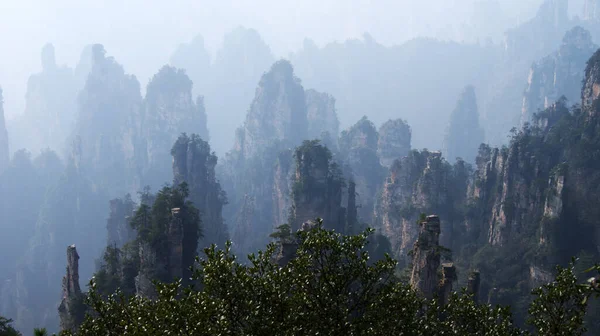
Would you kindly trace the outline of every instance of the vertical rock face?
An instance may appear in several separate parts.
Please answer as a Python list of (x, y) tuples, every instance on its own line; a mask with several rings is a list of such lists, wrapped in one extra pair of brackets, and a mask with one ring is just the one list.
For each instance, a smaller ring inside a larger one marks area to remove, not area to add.
[(547, 108), (562, 96), (572, 103), (578, 102), (580, 98), (580, 84), (584, 77), (584, 72), (587, 61), (598, 47), (593, 44), (591, 34), (586, 30), (578, 26), (567, 32), (558, 51), (533, 64), (530, 71), (526, 90), (524, 94), (521, 119), (521, 125), (531, 120), (534, 113)]
[(418, 219), (420, 214), (436, 211), (448, 219), (444, 225), (443, 245), (451, 247), (453, 242), (452, 235), (454, 226), (461, 221), (461, 217), (455, 213), (454, 206), (466, 192), (468, 174), (462, 173), (464, 163), (458, 163), (453, 167), (443, 159), (440, 152), (412, 151), (408, 156), (395, 161), (383, 186), (376, 210), (376, 228), (390, 240), (394, 256), (401, 262), (406, 262), (406, 255), (417, 238), (419, 232), (414, 223)]
[(348, 130), (342, 132), (339, 140), (341, 159), (345, 166), (350, 168), (349, 174), (356, 184), (357, 204), (359, 208), (358, 217), (363, 221), (369, 223), (373, 223), (374, 207), (377, 193), (385, 177), (385, 170), (381, 165), (379, 156), (377, 156), (379, 136), (375, 127), (365, 116)]
[(291, 228), (295, 231), (301, 228), (304, 223), (312, 221), (318, 218), (323, 218), (325, 227), (344, 233), (346, 225), (345, 216), (345, 208), (341, 205), (344, 182), (340, 171), (332, 160), (331, 154), (327, 148), (314, 141), (304, 141), (302, 146), (298, 147), (295, 152), (296, 163), (292, 193), (292, 211), (290, 221)]
[(438, 216), (433, 215), (428, 217), (420, 223), (419, 235), (413, 249), (413, 265), (410, 282), (412, 287), (422, 293), (426, 298), (431, 299), (437, 291), (439, 282), (438, 271), (441, 261), (439, 250), (440, 220)]
[(251, 158), (257, 155), (261, 149), (266, 148), (276, 140), (286, 140), (293, 144), (298, 144), (307, 137), (307, 122), (306, 105), (304, 91), (299, 79), (294, 76), (292, 67), (289, 62), (282, 60), (275, 63), (271, 68), (262, 78), (256, 91), (256, 95), (251, 105), (244, 124), (243, 129), (236, 139), (236, 148), (240, 148), (243, 157)]
[[(335, 99), (330, 95), (326, 93), (321, 93), (311, 89), (305, 91), (308, 125), (308, 130), (307, 139), (321, 139), (322, 141), (326, 133), (333, 139), (337, 140), (339, 132), (339, 122), (335, 108)], [(337, 147), (337, 141), (332, 144), (334, 146), (330, 150), (335, 150)]]
[(110, 210), (109, 217), (107, 221), (108, 241), (108, 245), (120, 248), (128, 242), (132, 241), (135, 237), (135, 232), (130, 225), (129, 220), (134, 212), (134, 203), (129, 194), (123, 199), (118, 198), (109, 201), (109, 206)]
[(457, 279), (456, 269), (453, 263), (443, 263), (442, 266), (442, 275), (441, 280), (439, 284), (438, 295), (440, 302), (440, 304), (444, 305), (448, 303), (450, 296), (452, 292), (453, 282)]
[(178, 69), (168, 66), (164, 66), (153, 77), (147, 87), (143, 111), (141, 119), (141, 147), (138, 151), (143, 154), (146, 168), (145, 177), (143, 185), (150, 185), (154, 187), (158, 187), (171, 177), (170, 156), (170, 149), (181, 133), (197, 134), (208, 142), (207, 120), (203, 97), (198, 97), (195, 101), (192, 96), (192, 82), (183, 70)]
[(8, 135), (6, 127), (4, 112), (3, 105), (3, 99), (2, 90), (0, 87), (0, 173), (4, 172), (4, 171), (8, 166), (10, 162), (9, 145)]
[(84, 88), (79, 95), (78, 114), (75, 135), (80, 137), (82, 148), (82, 163), (94, 181), (111, 191), (111, 194), (124, 194), (132, 189), (138, 190), (142, 187), (135, 181), (136, 177), (135, 170), (135, 143), (136, 133), (135, 120), (139, 120), (139, 112), (141, 103), (140, 86), (136, 78), (131, 75), (126, 75), (122, 67), (111, 57), (106, 57), (103, 45), (93, 45), (92, 50), (92, 68)]
[(475, 303), (478, 303), (479, 299), (480, 281), (481, 283), (480, 275), (479, 271), (472, 271), (468, 278), (467, 287), (467, 291), (468, 293), (473, 295), (473, 299)]
[(222, 214), (222, 210), (227, 201), (225, 194), (215, 176), (215, 167), (217, 163), (217, 157), (211, 153), (210, 145), (198, 136), (194, 134), (189, 137), (185, 135), (180, 136), (174, 145), (171, 152), (173, 157), (173, 173), (175, 185), (186, 181), (189, 188), (189, 198), (200, 212), (202, 217), (203, 229), (202, 247), (214, 243), (222, 246), (229, 237), (228, 232), (223, 220)]
[[(289, 62), (282, 60), (275, 63), (261, 79), (244, 123), (236, 132), (236, 141), (233, 149), (227, 154), (225, 162), (219, 169), (220, 179), (231, 200), (225, 213), (230, 215), (226, 220), (232, 224), (236, 237), (252, 241), (252, 246), (244, 242), (236, 241), (234, 246), (246, 246), (250, 248), (261, 248), (267, 240), (274, 227), (286, 223), (289, 219), (291, 200), (291, 178), (294, 172), (293, 149), (309, 136), (309, 128), (329, 145), (333, 147), (337, 147), (337, 130), (338, 126), (333, 98), (329, 95), (310, 90), (305, 93), (299, 79), (294, 76), (293, 69)], [(248, 197), (255, 200), (255, 208), (252, 214), (251, 235), (242, 236), (236, 231), (243, 231), (245, 226), (249, 225), (247, 213), (244, 209)], [(238, 251), (239, 254), (253, 251)]]
[(381, 164), (386, 167), (390, 167), (396, 159), (400, 159), (408, 154), (411, 149), (411, 128), (404, 120), (400, 119), (389, 120), (382, 125), (379, 130), (378, 148), (377, 152), (380, 158)]
[(443, 152), (446, 157), (452, 161), (459, 157), (470, 163), (474, 162), (475, 154), (480, 143), (484, 142), (484, 135), (479, 123), (479, 116), (476, 97), (474, 87), (468, 85), (463, 91), (450, 117), (450, 121), (446, 130)]
[(67, 270), (62, 285), (62, 299), (59, 307), (60, 323), (60, 329), (75, 332), (78, 327), (81, 323), (85, 314), (85, 310), (83, 302), (83, 295), (80, 288), (79, 281), (79, 256), (74, 244), (67, 248)]
[(291, 150), (284, 150), (279, 153), (275, 167), (275, 171), (273, 183), (273, 212), (274, 226), (278, 226), (288, 222), (292, 200), (291, 199), (291, 193), (293, 189), (293, 180), (295, 175), (294, 164), (294, 152)]
[(211, 115), (208, 128), (221, 131), (214, 134), (212, 143), (220, 145), (216, 150), (220, 154), (231, 148), (232, 140), (230, 136), (235, 130), (235, 124), (231, 121), (243, 120), (244, 114), (248, 109), (248, 105), (256, 94), (255, 85), (268, 70), (275, 60), (271, 50), (256, 30), (238, 27), (224, 37), (222, 48), (217, 53), (211, 71), (210, 77), (213, 91), (206, 92), (207, 102), (207, 108)]
[(27, 131), (28, 136), (16, 139), (21, 147), (25, 147), (36, 153), (43, 148), (50, 148), (58, 152), (62, 157), (65, 153), (68, 145), (67, 136), (72, 132), (76, 114), (76, 97), (78, 89), (72, 69), (56, 64), (54, 47), (50, 44), (46, 44), (43, 48), (41, 54), (42, 72), (33, 75), (28, 78), (25, 111), (23, 115), (23, 126)]
[(205, 47), (204, 38), (200, 35), (196, 35), (190, 43), (179, 45), (171, 57), (169, 63), (176, 68), (185, 69), (185, 71), (194, 84), (193, 89), (193, 96), (206, 95), (210, 81), (210, 56)]
[(585, 71), (585, 78), (584, 80), (581, 98), (582, 98), (582, 107), (591, 115), (595, 115), (597, 109), (592, 108), (594, 104), (600, 96), (600, 55), (597, 51), (591, 58), (588, 62)]
[(168, 226), (167, 232), (169, 247), (170, 247), (168, 259), (169, 271), (170, 276), (174, 278), (182, 278), (183, 274), (183, 240), (184, 236), (183, 221), (183, 217), (181, 212), (182, 208), (173, 208), (171, 211), (172, 217)]

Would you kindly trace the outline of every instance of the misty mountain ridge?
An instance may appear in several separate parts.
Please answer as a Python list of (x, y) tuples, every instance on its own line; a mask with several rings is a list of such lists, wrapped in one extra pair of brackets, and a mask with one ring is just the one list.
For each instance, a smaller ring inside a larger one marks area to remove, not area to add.
[[(127, 295), (158, 299), (152, 280), (169, 282), (177, 276), (190, 285), (195, 256), (214, 243), (221, 249), (231, 240), (231, 251), (241, 258), (275, 241), (278, 252), (273, 263), (283, 267), (298, 256), (287, 232), (312, 232), (317, 217), (324, 219), (321, 228), (352, 236), (368, 228), (376, 229), (365, 249), (377, 260), (383, 260), (386, 253), (398, 261), (393, 274), (425, 297), (444, 292), (446, 303), (452, 291), (469, 284), (477, 272), (477, 295), (482, 303), (511, 305), (516, 325), (524, 325), (532, 289), (553, 279), (553, 267), (578, 256), (582, 270), (599, 260), (598, 191), (600, 64), (600, 1), (586, 0), (582, 15), (570, 16), (567, 0), (544, 0), (534, 17), (506, 31), (502, 43), (457, 42), (418, 37), (400, 45), (386, 46), (371, 36), (320, 45), (309, 39), (286, 59), (278, 58), (256, 29), (239, 27), (224, 36), (222, 46), (213, 59), (201, 34), (174, 49), (168, 64), (158, 67), (145, 86), (100, 43), (85, 47), (75, 68), (58, 65), (52, 44), (44, 45), (41, 51), (42, 70), (28, 78), (24, 114), (6, 121), (0, 90), (0, 219), (4, 232), (0, 239), (0, 315), (10, 317), (21, 331), (44, 325), (51, 331), (76, 329), (83, 323), (85, 284), (93, 275), (103, 296), (121, 287)], [(593, 318), (598, 304), (590, 303), (586, 323), (592, 332), (600, 330)], [(499, 3), (488, 1), (477, 10), (487, 13)]]

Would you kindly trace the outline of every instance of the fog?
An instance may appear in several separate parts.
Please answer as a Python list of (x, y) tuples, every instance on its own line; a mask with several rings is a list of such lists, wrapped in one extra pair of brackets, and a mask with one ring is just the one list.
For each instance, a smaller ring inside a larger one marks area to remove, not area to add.
[[(189, 184), (192, 202), (198, 207), (207, 244), (230, 238), (244, 255), (264, 246), (275, 227), (289, 220), (298, 184), (297, 148), (320, 158), (321, 169), (306, 168), (329, 182), (318, 187), (305, 206), (328, 204), (341, 229), (347, 208), (347, 223), (368, 224), (376, 221), (375, 213), (408, 216), (419, 208), (400, 200), (384, 209), (380, 200), (391, 178), (411, 186), (431, 185), (429, 172), (438, 169), (440, 179), (455, 173), (465, 180), (454, 185), (466, 201), (467, 176), (487, 166), (475, 159), (486, 153), (505, 153), (510, 134), (557, 101), (571, 105), (581, 101), (581, 85), (586, 64), (600, 44), (600, 0), (280, 0), (226, 0), (204, 1), (180, 0), (2, 0), (0, 8), (0, 231), (0, 315), (12, 318), (20, 329), (47, 326), (51, 331), (58, 330), (58, 312), (66, 246), (77, 243), (82, 285), (98, 270), (103, 251), (117, 236), (122, 247), (138, 239), (130, 225), (131, 213), (173, 180)], [(434, 187), (445, 188), (449, 180), (435, 180)], [(438, 204), (425, 209), (438, 213)], [(413, 195), (412, 190), (402, 190), (401, 195)], [(332, 199), (320, 197), (324, 189)], [(317, 210), (305, 214), (322, 216)]]
[[(100, 42), (131, 73), (136, 75), (144, 87), (151, 75), (169, 60), (170, 55), (178, 44), (189, 41), (197, 34), (202, 34), (208, 49), (213, 55), (220, 46), (224, 34), (240, 25), (256, 29), (277, 56), (285, 56), (290, 52), (300, 48), (304, 38), (310, 38), (320, 45), (337, 40), (342, 41), (368, 32), (379, 42), (385, 45), (397, 44), (419, 35), (459, 41), (466, 39), (485, 38), (492, 34), (497, 40), (505, 29), (531, 17), (542, 0), (497, 0), (434, 0), (427, 2), (416, 0), (373, 0), (331, 0), (281, 1), (259, 0), (253, 1), (231, 0), (209, 1), (201, 0), (151, 1), (133, 0), (80, 1), (76, 0), (22, 0), (18, 1), (3, 1), (0, 5), (0, 43), (3, 51), (0, 56), (0, 84), (4, 88), (5, 112), (9, 119), (23, 112), (27, 77), (40, 70), (39, 50), (47, 42), (54, 43), (58, 63), (74, 66), (84, 45)], [(469, 30), (469, 26), (482, 25), (482, 19), (477, 17), (477, 4), (486, 3), (491, 6), (495, 1), (502, 11), (497, 13), (499, 25)]]

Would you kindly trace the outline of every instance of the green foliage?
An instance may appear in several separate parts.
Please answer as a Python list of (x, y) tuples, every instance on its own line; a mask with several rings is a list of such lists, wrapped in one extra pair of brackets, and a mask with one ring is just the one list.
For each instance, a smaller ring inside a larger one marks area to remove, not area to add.
[[(175, 220), (180, 220), (183, 228), (182, 255), (183, 275), (187, 282), (191, 275), (189, 268), (193, 265), (201, 235), (201, 224), (199, 212), (187, 198), (189, 193), (186, 182), (174, 187), (165, 186), (155, 195), (151, 195), (146, 188), (142, 194), (142, 203), (138, 208), (130, 221), (130, 225), (137, 231), (137, 239), (126, 244), (120, 250), (115, 246), (108, 246), (105, 251), (100, 270), (95, 274), (97, 292), (105, 296), (112, 293), (118, 289), (126, 296), (135, 295), (135, 278), (140, 271), (139, 244), (148, 244), (159, 258), (165, 259), (169, 254), (170, 243), (168, 236), (170, 223)], [(171, 277), (167, 270), (163, 267), (149, 270), (156, 280), (171, 281)], [(148, 204), (151, 200), (152, 204)]]
[(4, 317), (0, 316), (0, 336), (21, 336), (21, 334), (11, 325), (13, 321), (12, 319), (8, 319)]
[[(94, 311), (79, 328), (79, 335), (368, 335), (494, 335), (509, 336), (526, 334), (513, 324), (509, 308), (475, 304), (470, 295), (453, 293), (446, 305), (440, 306), (436, 300), (426, 301), (408, 286), (399, 281), (394, 274), (396, 262), (388, 256), (374, 263), (369, 263), (369, 255), (365, 249), (371, 229), (352, 237), (323, 229), (321, 223), (312, 229), (295, 233), (299, 243), (296, 257), (282, 267), (272, 262), (276, 246), (270, 243), (265, 250), (249, 256), (249, 264), (239, 263), (231, 252), (231, 244), (227, 243), (224, 250), (218, 250), (215, 245), (204, 250), (205, 258), (199, 260), (194, 276), (201, 286), (184, 287), (181, 281), (168, 284), (156, 284), (158, 297), (154, 300), (137, 296), (130, 297), (119, 291), (107, 298), (99, 294), (96, 282), (91, 279), (87, 302)], [(531, 308), (533, 324), (540, 335), (568, 335), (583, 329), (581, 315), (585, 310), (582, 293), (587, 293), (586, 287), (577, 284), (570, 269), (560, 270), (556, 280), (535, 292), (538, 296)], [(577, 309), (548, 310), (566, 302)]]
[(552, 282), (534, 290), (533, 294), (537, 296), (530, 306), (529, 310), (530, 318), (528, 322), (536, 328), (539, 335), (551, 335), (555, 336), (562, 335), (582, 335), (586, 330), (583, 324), (587, 306), (587, 299), (591, 294), (589, 287), (578, 285), (574, 270), (574, 262), (569, 267), (565, 268), (557, 266), (557, 272), (556, 279)]
[(280, 241), (281, 242), (289, 242), (292, 237), (291, 228), (289, 224), (284, 224), (279, 226), (275, 229), (277, 230), (271, 234), (270, 233), (270, 237), (274, 238)]
[(34, 331), (34, 336), (48, 336), (48, 334), (46, 328), (35, 328)]

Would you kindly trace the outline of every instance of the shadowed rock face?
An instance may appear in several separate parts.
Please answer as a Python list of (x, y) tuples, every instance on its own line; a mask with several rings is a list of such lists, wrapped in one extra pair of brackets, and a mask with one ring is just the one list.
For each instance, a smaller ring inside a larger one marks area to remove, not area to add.
[(141, 160), (145, 168), (142, 173), (143, 179), (143, 185), (149, 185), (157, 189), (166, 181), (171, 178), (171, 147), (182, 133), (199, 135), (205, 141), (210, 141), (207, 126), (207, 119), (203, 97), (199, 96), (195, 98), (191, 95), (193, 84), (184, 71), (168, 66), (163, 66), (148, 84), (141, 114), (139, 143), (136, 150), (137, 160)]
[(302, 146), (297, 148), (295, 154), (295, 171), (293, 179), (292, 200), (292, 212), (290, 218), (291, 230), (299, 230), (304, 223), (312, 221), (318, 218), (323, 218), (326, 227), (344, 233), (345, 225), (345, 209), (342, 205), (342, 196), (343, 180), (340, 172), (332, 160), (330, 151), (316, 141), (305, 141)]
[(420, 229), (418, 238), (413, 249), (413, 265), (410, 282), (412, 287), (422, 293), (426, 298), (431, 299), (437, 291), (439, 280), (438, 275), (438, 271), (441, 261), (439, 250), (440, 222), (439, 217), (433, 215), (428, 217), (420, 223)]
[(480, 281), (481, 283), (480, 275), (479, 271), (473, 271), (469, 276), (467, 284), (467, 291), (468, 293), (473, 295), (473, 299), (477, 304), (479, 300)]
[(189, 198), (202, 215), (203, 231), (203, 237), (201, 241), (201, 249), (214, 243), (222, 247), (229, 238), (228, 230), (223, 221), (222, 212), (223, 206), (227, 203), (227, 199), (215, 175), (215, 167), (217, 163), (217, 157), (211, 152), (210, 145), (194, 134), (189, 137), (185, 135), (180, 136), (172, 148), (174, 184), (178, 185), (183, 182), (187, 183), (189, 190)]
[(367, 117), (363, 117), (354, 125), (341, 133), (339, 142), (340, 148), (340, 158), (346, 170), (346, 175), (356, 183), (356, 200), (358, 208), (358, 216), (361, 221), (365, 223), (373, 223), (374, 211), (376, 196), (380, 189), (386, 173), (380, 162), (380, 158), (378, 155), (379, 135), (373, 123)]
[(390, 240), (394, 257), (402, 263), (408, 263), (406, 256), (415, 241), (418, 237), (419, 231), (415, 224), (421, 213), (430, 213), (435, 211), (445, 218), (442, 239), (443, 245), (452, 248), (454, 227), (461, 219), (454, 211), (454, 203), (460, 203), (464, 199), (469, 171), (463, 162), (457, 162), (453, 167), (443, 159), (440, 152), (417, 151), (413, 150), (406, 157), (395, 161), (384, 184), (377, 202), (376, 210), (376, 228)]
[(61, 330), (68, 330), (74, 332), (82, 322), (85, 314), (85, 309), (83, 303), (83, 295), (80, 288), (79, 281), (79, 257), (75, 245), (72, 245), (67, 248), (67, 268), (65, 277), (63, 278), (62, 287), (62, 299), (59, 307), (60, 325)]
[(335, 98), (326, 93), (321, 93), (311, 89), (305, 91), (308, 125), (308, 139), (321, 139), (323, 141), (326, 133), (335, 142), (326, 145), (331, 146), (331, 150), (337, 150), (337, 137), (339, 133), (339, 122), (335, 107)]
[(446, 158), (452, 162), (457, 158), (461, 158), (470, 163), (474, 162), (476, 150), (484, 140), (484, 134), (479, 122), (479, 116), (474, 86), (467, 86), (462, 93), (450, 117), (450, 120), (446, 132), (443, 151)]
[(60, 66), (56, 64), (54, 47), (50, 44), (46, 44), (43, 48), (41, 54), (42, 71), (30, 76), (27, 82), (27, 90), (25, 100), (26, 104), (24, 113), (19, 117), (16, 127), (20, 128), (18, 133), (11, 134), (11, 141), (35, 153), (46, 148), (50, 148), (58, 153), (62, 158), (68, 153), (68, 137), (73, 130), (76, 116), (76, 109), (77, 93), (82, 87), (78, 86), (73, 70), (65, 66)]
[(530, 71), (526, 90), (523, 97), (521, 120), (521, 125), (532, 120), (534, 113), (549, 107), (563, 96), (572, 104), (579, 102), (581, 82), (583, 79), (587, 61), (597, 48), (593, 41), (590, 32), (578, 26), (568, 31), (563, 38), (559, 50), (532, 65)]
[(128, 242), (132, 241), (135, 237), (135, 233), (129, 223), (129, 218), (134, 214), (134, 203), (129, 194), (123, 199), (114, 199), (109, 202), (110, 213), (107, 221), (108, 239), (108, 245), (120, 248)]
[(390, 167), (396, 159), (400, 159), (408, 154), (411, 148), (411, 128), (404, 120), (400, 119), (389, 120), (382, 125), (379, 130), (378, 148), (377, 152), (380, 158), (381, 164), (386, 167)]
[(244, 158), (251, 158), (256, 156), (262, 149), (266, 148), (275, 141), (281, 140), (294, 144), (298, 144), (307, 137), (307, 123), (306, 104), (304, 90), (298, 78), (294, 76), (292, 67), (289, 62), (282, 60), (275, 63), (268, 72), (264, 74), (256, 91), (255, 97), (251, 105), (241, 132), (236, 139), (235, 148), (239, 148)]

